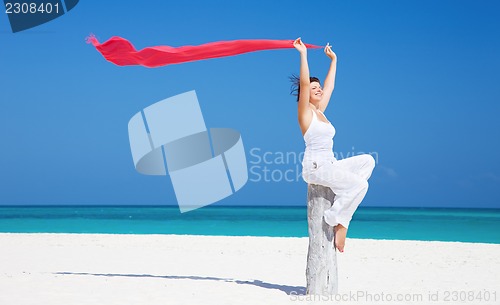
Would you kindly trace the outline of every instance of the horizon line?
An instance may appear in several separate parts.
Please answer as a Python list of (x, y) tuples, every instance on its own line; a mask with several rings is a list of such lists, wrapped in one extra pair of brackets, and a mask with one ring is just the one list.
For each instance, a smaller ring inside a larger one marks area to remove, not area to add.
[[(157, 207), (170, 208), (179, 208), (178, 204), (147, 204), (143, 205), (139, 204), (0, 204), (0, 208), (8, 208), (23, 207), (27, 208), (36, 207), (79, 207), (83, 208), (92, 207), (110, 207), (108, 208), (116, 207), (139, 208), (137, 207), (152, 208)], [(357, 207), (362, 209), (369, 208), (391, 208), (414, 209), (463, 209), (486, 210), (500, 210), (500, 207), (460, 207), (438, 206), (364, 206)], [(250, 205), (252, 204), (246, 205), (208, 205), (201, 208), (250, 208), (248, 207), (257, 208), (307, 208), (306, 205)]]

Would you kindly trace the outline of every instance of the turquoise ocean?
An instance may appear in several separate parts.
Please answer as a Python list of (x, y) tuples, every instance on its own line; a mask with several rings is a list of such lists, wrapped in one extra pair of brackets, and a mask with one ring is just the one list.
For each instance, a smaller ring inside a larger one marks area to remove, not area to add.
[[(246, 236), (307, 237), (307, 209), (303, 207), (268, 207), (256, 206), (234, 207), (209, 206), (182, 214), (177, 206), (0, 206), (0, 232), (23, 233), (100, 233), (123, 234), (181, 234)], [(349, 228), (348, 237), (353, 238), (476, 242), (487, 243), (500, 243), (500, 209), (392, 208), (360, 207), (354, 216)]]

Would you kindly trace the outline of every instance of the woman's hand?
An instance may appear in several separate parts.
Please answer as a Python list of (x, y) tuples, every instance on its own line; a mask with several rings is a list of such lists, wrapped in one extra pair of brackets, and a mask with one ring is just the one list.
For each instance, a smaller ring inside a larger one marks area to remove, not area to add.
[(302, 42), (300, 37), (293, 42), (294, 47), (302, 54), (306, 54), (307, 53), (307, 49), (303, 42)]
[(325, 53), (332, 61), (337, 59), (337, 57), (335, 53), (331, 50), (331, 44), (330, 46), (328, 42), (324, 50)]

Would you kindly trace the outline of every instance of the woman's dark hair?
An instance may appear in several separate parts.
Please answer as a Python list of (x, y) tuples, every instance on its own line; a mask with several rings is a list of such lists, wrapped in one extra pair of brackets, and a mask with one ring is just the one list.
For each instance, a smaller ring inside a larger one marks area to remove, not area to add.
[[(292, 74), (289, 78), (292, 83), (291, 87), (291, 91), (290, 93), (291, 95), (295, 95), (297, 97), (297, 101), (298, 103), (300, 92), (300, 77), (294, 74)], [(321, 84), (320, 80), (316, 77), (310, 77), (310, 82), (317, 82)]]

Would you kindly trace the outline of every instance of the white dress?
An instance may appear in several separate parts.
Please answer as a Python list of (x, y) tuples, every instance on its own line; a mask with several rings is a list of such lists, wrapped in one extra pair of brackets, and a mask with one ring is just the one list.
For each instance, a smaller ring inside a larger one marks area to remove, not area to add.
[(375, 160), (370, 154), (364, 154), (338, 160), (334, 157), (333, 150), (333, 138), (335, 134), (335, 129), (330, 122), (326, 123), (318, 119), (316, 112), (311, 109), (313, 112), (313, 118), (309, 127), (304, 135), (305, 145), (306, 145), (304, 157), (302, 163), (303, 168), (302, 175), (303, 179), (309, 184), (315, 184), (330, 187), (335, 195), (334, 203), (331, 208), (325, 211), (324, 216), (325, 222), (331, 226), (335, 226), (340, 224), (347, 228), (355, 211), (363, 199), (368, 189), (368, 180), (375, 166)]

